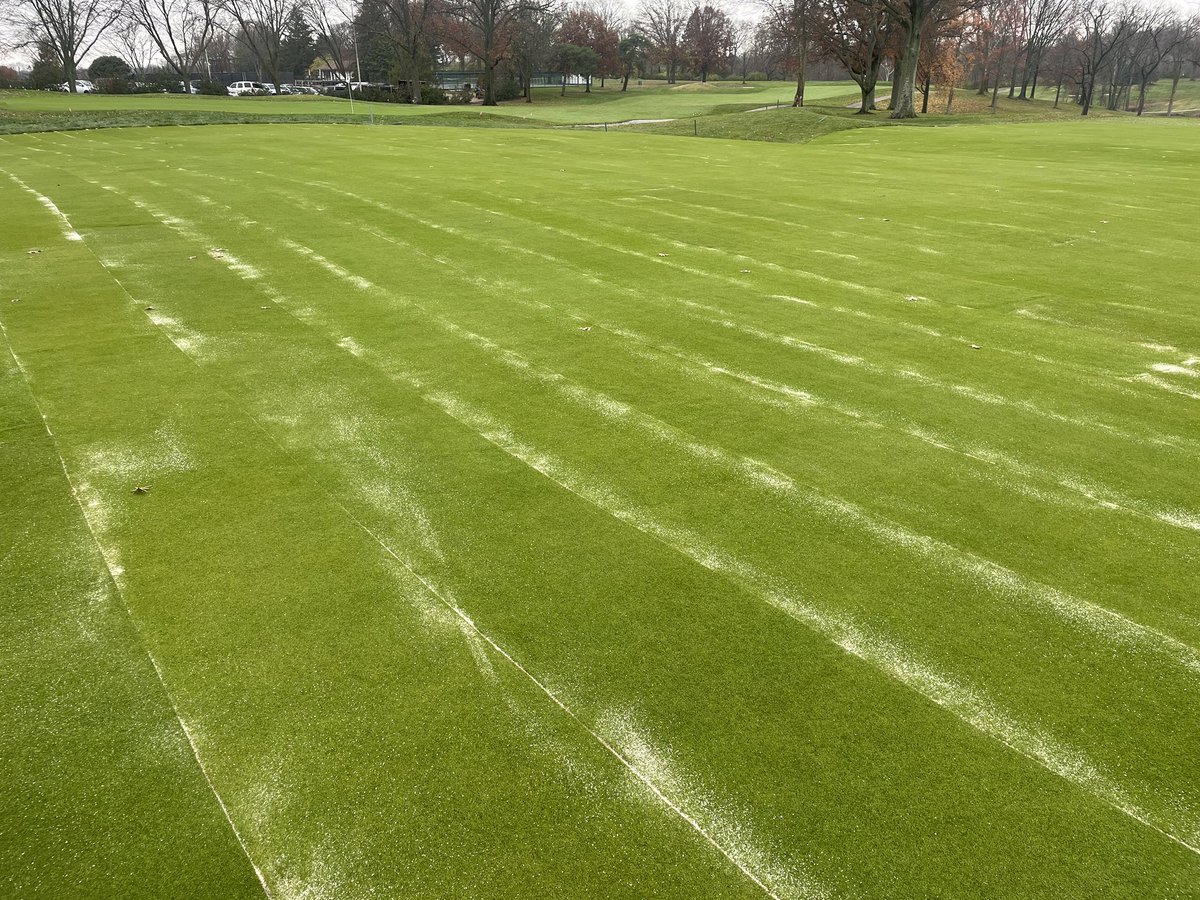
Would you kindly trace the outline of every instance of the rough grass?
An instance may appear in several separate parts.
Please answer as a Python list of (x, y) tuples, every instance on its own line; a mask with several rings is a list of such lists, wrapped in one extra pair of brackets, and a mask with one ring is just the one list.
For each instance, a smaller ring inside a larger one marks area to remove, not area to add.
[(1120, 119), (983, 128), (856, 128), (800, 146), (562, 130), (362, 129), (127, 129), (0, 138), (0, 447), (10, 514), (0, 518), (5, 789), (0, 795), (0, 892), (17, 896), (261, 896), (255, 865), (275, 897), (459, 896), (654, 897), (1185, 896), (1200, 878), (1200, 777), (1193, 756), (1200, 707), (1197, 462), (1200, 331), (1194, 312), (1195, 123)]

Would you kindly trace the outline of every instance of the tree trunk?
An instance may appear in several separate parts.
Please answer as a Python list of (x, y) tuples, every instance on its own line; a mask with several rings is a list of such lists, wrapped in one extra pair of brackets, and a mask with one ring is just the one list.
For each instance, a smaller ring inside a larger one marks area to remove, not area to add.
[(905, 37), (904, 53), (900, 60), (897, 70), (891, 105), (893, 119), (917, 118), (914, 105), (914, 97), (916, 73), (921, 46), (921, 30), (918, 23), (913, 23), (914, 27), (909, 30)]
[(860, 85), (861, 100), (859, 109), (856, 114), (861, 115), (869, 114), (874, 107), (874, 89), (873, 85), (870, 89), (865, 88)]
[(1012, 66), (1010, 76), (1010, 85), (1008, 91), (1008, 99), (1014, 99), (1017, 78), (1018, 60), (1018, 55), (1014, 55), (1013, 65)]
[(420, 66), (415, 53), (412, 56), (412, 62), (410, 68), (410, 103), (414, 105), (420, 105), (422, 101), (422, 92), (420, 78)]
[(921, 113), (925, 115), (928, 111), (929, 94), (931, 85), (931, 78), (929, 73), (927, 73), (924, 82), (923, 96)]
[(955, 85), (953, 79), (949, 85), (946, 112), (947, 115), (952, 114), (952, 110), (955, 92)]
[(630, 76), (630, 71), (626, 71), (624, 75), (623, 80), (621, 91), (626, 93), (627, 89)]
[(1168, 102), (1167, 113), (1168, 118), (1172, 114), (1178, 85), (1181, 77), (1181, 66), (1177, 66), (1172, 78), (1172, 86)]
[(798, 58), (797, 86), (796, 91), (792, 105), (794, 107), (803, 107), (806, 83), (807, 39), (806, 35), (801, 38), (801, 44), (799, 49)]
[(565, 96), (568, 75), (563, 72), (561, 84), (560, 96)]
[(591, 92), (591, 84), (592, 76), (589, 75), (585, 77), (585, 93), (590, 94)]
[(484, 67), (484, 107), (491, 107), (498, 106), (496, 99), (496, 64), (493, 62), (485, 62)]
[(1082, 106), (1082, 110), (1081, 115), (1086, 117), (1089, 113), (1092, 103), (1092, 95), (1094, 90), (1095, 80), (1094, 74), (1088, 78), (1083, 87)]
[(1139, 85), (1139, 94), (1136, 111), (1136, 115), (1140, 117), (1143, 113), (1144, 109), (1147, 84), (1147, 77), (1143, 76), (1140, 80)]
[[(888, 110), (895, 110), (898, 96), (903, 57), (898, 53), (894, 61), (891, 93), (889, 99)], [(915, 64), (914, 66), (914, 88), (915, 86)]]
[(1040, 71), (1040, 52), (1034, 67), (1031, 87), (1029, 95), (1029, 99), (1032, 100), (1036, 99), (1036, 93)]
[(1056, 84), (1056, 90), (1054, 104), (1053, 108), (1058, 110), (1059, 106), (1059, 101), (1061, 92), (1062, 80), (1060, 76)]
[(675, 60), (670, 60), (668, 66), (668, 84), (672, 85), (676, 83), (676, 68), (677, 64)]

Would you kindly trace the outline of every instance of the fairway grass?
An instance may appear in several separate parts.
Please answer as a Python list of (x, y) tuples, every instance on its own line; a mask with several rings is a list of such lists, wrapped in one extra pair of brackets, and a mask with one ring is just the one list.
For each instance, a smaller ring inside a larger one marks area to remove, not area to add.
[[(75, 95), (44, 91), (0, 91), (0, 133), (75, 127), (103, 127), (107, 124), (187, 124), (252, 122), (256, 119), (284, 122), (397, 122), (434, 117), (506, 117), (541, 124), (570, 124), (616, 122), (646, 118), (673, 118), (708, 114), (719, 108), (736, 107), (747, 109), (776, 104), (790, 105), (796, 85), (786, 82), (648, 84), (621, 91), (618, 82), (587, 92), (581, 87), (570, 87), (563, 97), (557, 88), (540, 88), (534, 91), (535, 102), (511, 101), (492, 107), (453, 105), (438, 106), (367, 102), (319, 96), (244, 97), (165, 94), (114, 95), (110, 94)], [(814, 82), (808, 86), (807, 96), (814, 102), (854, 95), (855, 88), (852, 82)]]
[(1075, 119), (986, 128), (852, 128), (798, 146), (570, 129), (243, 127), (13, 135), (0, 138), (0, 471), (11, 512), (0, 519), (0, 595), (4, 616), (0, 893), (17, 896), (328, 897), (1157, 897), (1194, 895), (1200, 879), (1200, 595), (1199, 591), (1200, 325), (1195, 316), (1196, 125), (1185, 120)]

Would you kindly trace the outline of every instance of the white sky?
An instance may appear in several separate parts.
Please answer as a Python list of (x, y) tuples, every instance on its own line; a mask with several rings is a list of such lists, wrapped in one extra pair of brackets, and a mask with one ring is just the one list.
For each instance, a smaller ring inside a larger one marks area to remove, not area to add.
[[(11, 29), (0, 22), (0, 65), (7, 65), (16, 68), (28, 68), (32, 62), (32, 55), (26, 51), (13, 50), (14, 35)], [(759, 18), (764, 6), (763, 0), (726, 0), (721, 4), (733, 18), (741, 20)], [(1169, 4), (1185, 14), (1200, 13), (1200, 0), (1178, 0)], [(109, 52), (115, 52), (115, 48), (108, 46), (102, 40), (87, 59), (91, 59)], [(625, 8), (631, 15), (637, 6), (637, 0), (615, 0), (615, 4)], [(0, 0), (1, 5), (21, 0)]]

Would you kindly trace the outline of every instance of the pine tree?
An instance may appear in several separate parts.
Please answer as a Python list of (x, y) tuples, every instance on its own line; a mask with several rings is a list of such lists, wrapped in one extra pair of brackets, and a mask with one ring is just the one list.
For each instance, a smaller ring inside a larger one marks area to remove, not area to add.
[(288, 14), (280, 55), (280, 71), (292, 77), (306, 73), (316, 57), (316, 46), (312, 30), (299, 5), (293, 5)]

